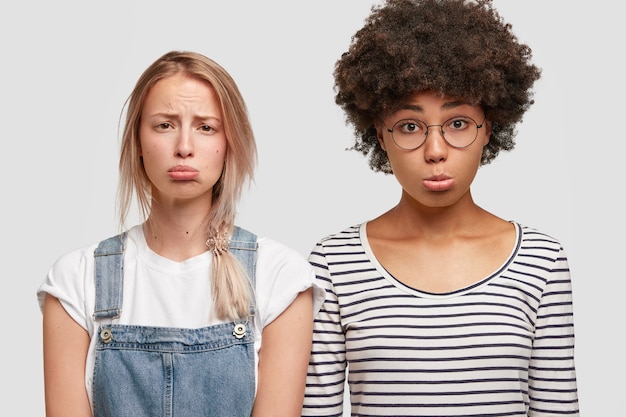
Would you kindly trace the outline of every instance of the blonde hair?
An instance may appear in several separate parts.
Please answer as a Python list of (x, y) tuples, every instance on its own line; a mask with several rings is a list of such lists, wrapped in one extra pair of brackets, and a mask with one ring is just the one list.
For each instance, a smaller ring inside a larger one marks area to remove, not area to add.
[[(148, 92), (160, 80), (181, 74), (210, 84), (218, 97), (228, 146), (224, 168), (221, 176), (213, 188), (212, 207), (208, 215), (207, 237), (231, 236), (236, 210), (243, 187), (253, 180), (253, 174), (257, 159), (256, 145), (245, 102), (235, 82), (225, 69), (209, 58), (198, 53), (183, 51), (171, 51), (160, 57), (143, 72), (126, 102), (126, 117), (123, 132), (119, 168), (120, 176), (118, 192), (119, 220), (121, 227), (125, 225), (134, 195), (145, 220), (149, 217), (151, 202), (151, 184), (144, 169), (139, 150), (139, 130), (141, 113)], [(240, 319), (248, 316), (253, 289), (244, 269), (235, 256), (228, 252), (214, 251), (211, 275), (215, 312), (220, 319)]]

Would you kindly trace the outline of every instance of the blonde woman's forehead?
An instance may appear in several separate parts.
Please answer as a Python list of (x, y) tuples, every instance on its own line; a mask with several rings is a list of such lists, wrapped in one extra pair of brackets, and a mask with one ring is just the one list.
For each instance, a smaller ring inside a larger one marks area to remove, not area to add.
[(184, 113), (193, 113), (194, 117), (207, 118), (222, 120), (221, 107), (216, 93), (213, 87), (206, 82), (194, 78), (181, 75), (176, 75), (158, 81), (149, 91), (144, 102), (142, 114), (145, 116), (150, 116), (156, 114), (163, 114), (180, 115)]

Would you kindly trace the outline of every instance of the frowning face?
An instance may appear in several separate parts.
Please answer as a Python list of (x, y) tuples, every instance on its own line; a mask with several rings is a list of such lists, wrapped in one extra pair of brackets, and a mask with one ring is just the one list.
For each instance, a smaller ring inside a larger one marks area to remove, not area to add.
[(208, 200), (210, 205), (213, 187), (220, 177), (223, 169), (227, 150), (227, 141), (223, 126), (223, 121), (218, 99), (213, 89), (208, 83), (182, 75), (175, 76), (158, 81), (148, 93), (142, 109), (139, 136), (144, 167), (152, 186), (152, 198), (164, 204), (200, 199)]

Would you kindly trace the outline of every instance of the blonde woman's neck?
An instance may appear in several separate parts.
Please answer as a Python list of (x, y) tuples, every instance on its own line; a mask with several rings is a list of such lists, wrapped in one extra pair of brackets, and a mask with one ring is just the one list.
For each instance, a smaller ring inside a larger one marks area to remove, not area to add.
[(143, 226), (144, 233), (146, 241), (151, 250), (163, 257), (180, 262), (200, 254), (208, 250), (206, 243), (208, 236), (208, 210), (197, 210), (183, 207), (165, 210), (157, 205), (153, 205), (152, 210), (149, 217)]

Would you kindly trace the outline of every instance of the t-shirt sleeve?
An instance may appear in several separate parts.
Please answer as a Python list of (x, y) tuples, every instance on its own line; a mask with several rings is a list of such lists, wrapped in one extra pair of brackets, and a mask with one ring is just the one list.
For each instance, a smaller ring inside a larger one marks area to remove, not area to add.
[(324, 300), (324, 291), (316, 282), (313, 269), (307, 260), (296, 251), (276, 241), (266, 238), (259, 238), (259, 244), (256, 274), (256, 294), (259, 318), (261, 326), (265, 327), (283, 312), (295, 299), (300, 292), (313, 288), (313, 315), (317, 314)]
[(93, 310), (93, 301), (85, 295), (93, 292), (93, 280), (86, 279), (93, 276), (93, 253), (95, 246), (69, 252), (58, 259), (51, 268), (37, 291), (37, 298), (41, 310), (47, 293), (56, 297), (70, 316), (82, 327), (91, 333), (92, 329), (92, 321), (90, 317)]

